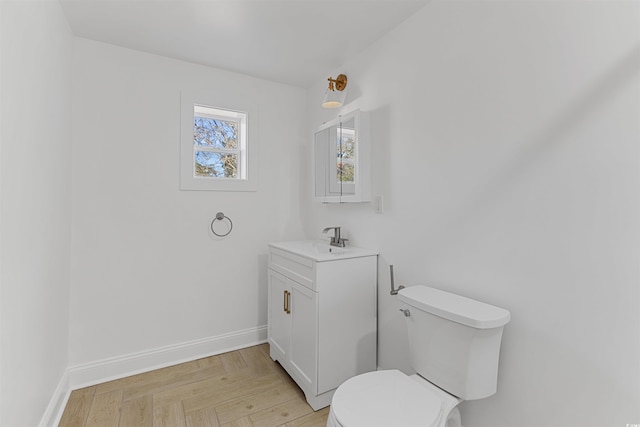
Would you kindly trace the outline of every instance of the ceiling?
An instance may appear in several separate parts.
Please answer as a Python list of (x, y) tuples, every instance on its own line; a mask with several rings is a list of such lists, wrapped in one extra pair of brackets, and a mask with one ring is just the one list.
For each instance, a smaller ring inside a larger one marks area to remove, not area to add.
[(80, 37), (223, 69), (304, 88), (328, 77), (327, 73), (339, 67), (424, 6), (430, 0), (59, 0), (73, 33)]

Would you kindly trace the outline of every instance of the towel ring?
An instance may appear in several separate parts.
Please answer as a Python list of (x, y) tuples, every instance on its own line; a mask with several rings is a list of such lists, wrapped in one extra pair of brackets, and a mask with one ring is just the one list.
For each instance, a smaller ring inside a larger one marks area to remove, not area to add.
[[(230, 234), (233, 228), (233, 224), (230, 218), (226, 216), (225, 216), (223, 212), (218, 212), (215, 217), (212, 221), (210, 227), (211, 230), (213, 234), (219, 237), (225, 237)], [(229, 230), (225, 233), (217, 233), (214, 228), (214, 224), (216, 220), (221, 221), (225, 219), (228, 221), (229, 225)]]

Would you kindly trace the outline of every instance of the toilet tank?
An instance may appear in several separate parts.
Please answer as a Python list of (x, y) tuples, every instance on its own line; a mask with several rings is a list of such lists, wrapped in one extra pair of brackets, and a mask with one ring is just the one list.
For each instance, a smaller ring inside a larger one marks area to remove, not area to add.
[(510, 314), (507, 310), (461, 296), (425, 286), (413, 286), (402, 289), (398, 294), (400, 309), (405, 313), (408, 330), (412, 367), (424, 378), (453, 395), (465, 400), (481, 399), (496, 393), (500, 344), (504, 325), (510, 321)]

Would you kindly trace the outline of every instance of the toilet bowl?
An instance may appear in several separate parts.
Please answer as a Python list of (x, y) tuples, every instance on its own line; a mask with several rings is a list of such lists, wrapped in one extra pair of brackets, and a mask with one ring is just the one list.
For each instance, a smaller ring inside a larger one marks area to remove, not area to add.
[(418, 375), (408, 376), (397, 370), (384, 370), (363, 374), (352, 378), (343, 383), (334, 394), (326, 427), (461, 427), (461, 419), (457, 406), (462, 400), (442, 390)]

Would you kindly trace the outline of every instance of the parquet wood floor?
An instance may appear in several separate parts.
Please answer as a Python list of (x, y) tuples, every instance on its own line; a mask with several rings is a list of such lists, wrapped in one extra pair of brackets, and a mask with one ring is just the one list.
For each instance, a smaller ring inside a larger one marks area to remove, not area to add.
[(262, 427), (325, 427), (329, 408), (314, 412), (307, 403), (302, 392), (280, 365), (270, 360), (268, 343), (255, 346), (84, 388), (72, 392), (58, 427)]

